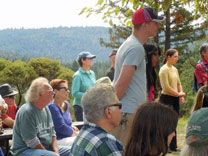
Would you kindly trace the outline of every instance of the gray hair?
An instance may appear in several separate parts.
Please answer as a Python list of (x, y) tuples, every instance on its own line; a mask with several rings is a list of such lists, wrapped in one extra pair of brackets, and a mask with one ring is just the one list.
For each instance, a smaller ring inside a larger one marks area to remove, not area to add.
[(35, 78), (37, 79), (33, 80), (30, 86), (25, 95), (25, 98), (26, 102), (36, 102), (38, 100), (39, 96), (40, 93), (42, 92), (44, 85), (49, 84), (48, 80), (47, 79), (43, 77), (38, 77), (40, 78)]
[(202, 57), (202, 52), (204, 52), (208, 50), (208, 43), (204, 43), (204, 45), (203, 43), (199, 49), (200, 54)]
[(193, 147), (189, 145), (185, 145), (182, 149), (181, 154), (180, 152), (180, 156), (207, 156), (208, 154), (208, 145), (206, 145), (198, 147)]
[(208, 145), (204, 145), (196, 147), (190, 146), (189, 144), (195, 141), (201, 140), (201, 138), (197, 136), (193, 135), (192, 135), (187, 138), (186, 139), (186, 144), (182, 149), (181, 154), (180, 152), (180, 156), (207, 156), (208, 154)]
[(87, 91), (83, 96), (81, 101), (82, 101), (84, 113), (85, 113), (85, 116), (88, 121), (96, 120), (100, 120), (103, 117), (105, 109), (108, 105), (116, 103), (117, 97), (115, 93), (115, 89), (112, 85), (103, 83), (99, 83), (94, 86), (95, 87), (90, 87)]

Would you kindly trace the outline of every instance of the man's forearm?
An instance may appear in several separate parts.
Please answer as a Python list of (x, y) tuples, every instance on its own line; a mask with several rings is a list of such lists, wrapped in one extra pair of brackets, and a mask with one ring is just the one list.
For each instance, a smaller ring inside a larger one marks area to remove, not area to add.
[(3, 120), (3, 124), (4, 124), (10, 128), (13, 128), (14, 122), (14, 121), (11, 117), (7, 117), (7, 118)]
[(115, 87), (116, 93), (119, 99), (121, 99), (125, 93), (127, 89), (132, 77), (134, 74), (135, 70), (135, 66), (123, 66), (119, 77), (116, 83), (115, 82)]
[(52, 141), (51, 147), (52, 151), (57, 152), (55, 153), (59, 154), (59, 150), (57, 140), (55, 136), (54, 138), (53, 136)]
[(115, 86), (116, 94), (119, 100), (122, 98), (125, 93), (126, 89), (128, 88), (128, 84), (124, 85), (126, 84), (123, 84), (119, 83), (121, 84), (116, 84)]
[(41, 149), (46, 150), (46, 149), (42, 144), (38, 144), (38, 145), (34, 147), (37, 149)]

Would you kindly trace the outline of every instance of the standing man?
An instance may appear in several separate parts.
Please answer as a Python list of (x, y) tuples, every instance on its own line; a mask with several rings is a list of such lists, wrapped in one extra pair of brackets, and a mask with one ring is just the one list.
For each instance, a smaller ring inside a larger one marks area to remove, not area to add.
[(41, 77), (34, 80), (33, 81), (25, 96), (26, 102), (28, 102), (21, 107), (18, 112), (16, 118), (13, 131), (13, 143), (11, 148), (11, 152), (13, 156), (37, 156), (41, 155), (48, 156), (68, 156), (70, 152), (70, 148), (65, 147), (63, 146), (58, 148), (54, 127), (50, 111), (47, 105), (50, 103), (53, 98), (54, 93), (52, 88), (48, 82), (46, 78)]
[(17, 106), (15, 102), (16, 97), (15, 99), (16, 94), (18, 94), (18, 92), (12, 89), (12, 87), (8, 84), (4, 84), (0, 86), (0, 95), (1, 95), (8, 106), (8, 110), (6, 114), (2, 115), (3, 125), (4, 128), (13, 128), (15, 118), (17, 109)]
[(112, 82), (114, 78), (114, 71), (115, 65), (115, 61), (117, 50), (118, 49), (113, 49), (109, 55), (111, 62), (111, 67), (107, 70), (106, 75), (107, 76), (109, 77)]
[(204, 45), (203, 43), (199, 49), (199, 53), (200, 51), (201, 58), (198, 62), (195, 68), (194, 73), (197, 80), (198, 86), (197, 90), (202, 86), (207, 85), (208, 77), (208, 43), (204, 43)]
[(134, 13), (132, 18), (133, 28), (132, 34), (119, 48), (116, 56), (115, 69), (114, 83), (117, 95), (123, 105), (122, 106), (122, 120), (120, 126), (114, 130), (113, 134), (125, 144), (127, 140), (127, 134), (129, 134), (129, 131), (134, 115), (137, 106), (147, 99), (146, 92), (146, 70), (145, 55), (145, 51), (143, 47), (144, 43), (146, 43), (149, 37), (154, 37), (157, 35), (160, 25), (159, 23), (165, 20), (165, 18), (157, 15), (157, 12), (152, 8), (141, 8)]

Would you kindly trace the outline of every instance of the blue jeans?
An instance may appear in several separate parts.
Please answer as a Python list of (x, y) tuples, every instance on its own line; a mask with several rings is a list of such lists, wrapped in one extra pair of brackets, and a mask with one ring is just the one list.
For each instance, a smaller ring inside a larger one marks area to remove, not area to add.
[[(59, 156), (58, 154), (52, 151), (47, 150), (35, 149), (28, 149), (24, 151), (24, 152), (17, 156)], [(70, 147), (66, 146), (59, 146), (59, 148), (60, 156), (69, 156), (70, 152)]]
[(73, 107), (74, 109), (74, 114), (77, 122), (78, 121), (83, 121), (83, 111), (82, 107), (78, 105), (74, 105)]
[(0, 156), (4, 156), (3, 152), (0, 146)]

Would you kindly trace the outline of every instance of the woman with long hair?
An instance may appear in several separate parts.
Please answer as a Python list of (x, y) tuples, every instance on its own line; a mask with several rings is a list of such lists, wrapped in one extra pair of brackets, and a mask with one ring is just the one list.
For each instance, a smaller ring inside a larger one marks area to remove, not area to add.
[(153, 102), (147, 102), (139, 106), (136, 112), (128, 142), (126, 148), (125, 152), (125, 156), (158, 156), (162, 154), (164, 156), (168, 151), (168, 146), (171, 141), (172, 137), (175, 136), (175, 132), (174, 132), (177, 124), (178, 118), (178, 114), (169, 107), (159, 103)]
[(96, 56), (90, 53), (91, 52), (87, 52), (83, 51), (85, 52), (80, 52), (77, 59), (77, 63), (79, 64), (80, 68), (75, 73), (73, 76), (72, 85), (72, 95), (74, 98), (73, 104), (75, 119), (76, 117), (76, 121), (83, 121), (83, 110), (81, 102), (81, 99), (84, 94), (88, 88), (95, 85), (96, 80), (95, 73), (91, 70), (89, 69), (91, 68), (93, 64), (93, 60)]
[(72, 119), (69, 110), (70, 105), (68, 101), (67, 100), (69, 96), (69, 92), (70, 92), (68, 88), (68, 84), (67, 80), (59, 79), (55, 79), (51, 81), (50, 84), (52, 86), (54, 93), (54, 99), (52, 103), (50, 103), (48, 107), (49, 107), (51, 113), (58, 142), (59, 145), (66, 146), (71, 146), (75, 138), (75, 136), (77, 136), (79, 131), (78, 128), (72, 126)]
[[(185, 94), (183, 91), (179, 76), (177, 68), (174, 67), (174, 64), (176, 64), (178, 60), (178, 51), (175, 49), (168, 49), (166, 52), (165, 60), (164, 63), (165, 63), (160, 69), (159, 73), (160, 85), (161, 83), (162, 90), (160, 98), (160, 102), (171, 107), (179, 114), (179, 111), (180, 107), (179, 103), (183, 104), (185, 102), (184, 98)], [(170, 145), (170, 150), (173, 151), (177, 151), (177, 143), (176, 136), (175, 136), (172, 141)]]
[(144, 44), (144, 48), (146, 52), (146, 69), (147, 85), (147, 93), (149, 101), (155, 100), (154, 99), (154, 93), (156, 89), (157, 73), (156, 75), (155, 67), (158, 65), (160, 53), (160, 49), (155, 46), (156, 45), (150, 44)]

